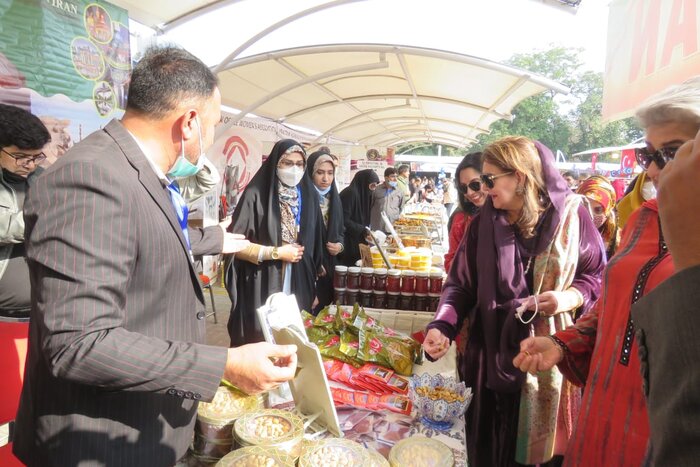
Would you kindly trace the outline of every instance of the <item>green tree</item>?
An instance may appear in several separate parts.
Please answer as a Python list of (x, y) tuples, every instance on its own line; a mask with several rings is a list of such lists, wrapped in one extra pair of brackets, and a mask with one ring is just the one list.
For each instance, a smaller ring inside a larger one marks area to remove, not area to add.
[[(512, 109), (513, 121), (499, 121), (494, 123), (489, 134), (480, 134), (472, 149), (481, 149), (493, 141), (507, 135), (524, 135), (541, 141), (554, 150), (558, 149), (568, 153), (571, 134), (571, 126), (566, 114), (562, 109), (571, 103), (571, 97), (558, 95), (553, 91), (548, 91), (529, 97)], [(525, 54), (517, 54), (510, 58), (507, 63), (513, 66), (533, 72), (559, 82), (569, 87), (574, 85), (576, 78), (576, 70), (580, 69), (582, 65), (578, 57), (580, 53), (579, 49), (555, 47), (548, 50)]]
[(541, 141), (553, 150), (560, 150), (568, 154), (598, 147), (623, 145), (641, 136), (642, 132), (633, 118), (607, 123), (603, 123), (601, 115), (602, 109), (603, 81), (602, 74), (589, 71), (582, 71), (582, 64), (578, 58), (581, 49), (554, 47), (549, 50), (515, 55), (509, 60), (508, 64), (536, 73), (557, 81), (570, 88), (570, 94), (566, 96), (558, 95), (552, 91), (544, 92), (526, 99), (512, 109), (513, 120), (509, 122), (502, 120), (494, 123), (489, 134), (478, 135), (477, 142), (470, 150), (481, 149), (491, 142), (506, 135), (524, 135)]
[(603, 81), (603, 74), (589, 71), (582, 74), (572, 88), (572, 92), (580, 101), (576, 107), (570, 112), (571, 128), (571, 140), (570, 149), (572, 153), (603, 146), (617, 146), (624, 145), (635, 139), (643, 136), (643, 132), (633, 117), (612, 122), (604, 123), (601, 116), (602, 109)]
[[(491, 125), (490, 133), (478, 135), (476, 143), (466, 149), (449, 148), (443, 145), (443, 154), (462, 154), (482, 149), (491, 142), (508, 135), (523, 135), (541, 141), (553, 150), (561, 150), (567, 155), (598, 147), (623, 145), (642, 136), (643, 132), (632, 118), (608, 123), (602, 122), (603, 73), (582, 70), (582, 64), (579, 58), (581, 49), (559, 47), (553, 47), (548, 50), (513, 55), (506, 63), (562, 83), (571, 89), (569, 95), (562, 95), (550, 90), (527, 98), (512, 109), (512, 121), (500, 120)], [(408, 152), (415, 154), (437, 154), (436, 145), (415, 143), (397, 148), (397, 153)]]

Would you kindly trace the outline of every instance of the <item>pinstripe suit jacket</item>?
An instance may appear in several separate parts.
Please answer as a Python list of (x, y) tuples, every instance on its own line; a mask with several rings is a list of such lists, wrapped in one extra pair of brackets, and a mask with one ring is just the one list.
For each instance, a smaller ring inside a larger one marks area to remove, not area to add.
[[(162, 466), (172, 465), (184, 454), (191, 439), (197, 399), (212, 400), (225, 366), (227, 349), (205, 345), (204, 298), (168, 193), (132, 137), (118, 121), (113, 121), (103, 130), (97, 131), (69, 151), (37, 180), (25, 203), (27, 249), (33, 292), (27, 367), (18, 416), (14, 453), (29, 466), (77, 465)], [(221, 251), (223, 231), (217, 228), (189, 231), (193, 249), (200, 253)]]
[(700, 356), (700, 317), (699, 313), (700, 293), (700, 266), (695, 266), (676, 273), (632, 306), (632, 314), (637, 333), (639, 355), (650, 425), (650, 449), (644, 465), (683, 467), (697, 466), (700, 462), (700, 418), (698, 414), (700, 406), (700, 372), (697, 367)]

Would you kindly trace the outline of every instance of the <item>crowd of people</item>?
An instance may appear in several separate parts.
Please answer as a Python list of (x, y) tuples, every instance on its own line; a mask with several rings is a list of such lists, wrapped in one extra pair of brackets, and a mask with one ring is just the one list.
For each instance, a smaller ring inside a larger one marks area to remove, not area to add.
[[(198, 401), (211, 401), (222, 378), (253, 395), (293, 379), (297, 364), (295, 347), (265, 344), (255, 311), (276, 291), (295, 295), (300, 308), (316, 313), (332, 301), (333, 273), (337, 264), (354, 265), (374, 231), (387, 231), (410, 203), (441, 204), (449, 216), (449, 250), (444, 260), (447, 276), (433, 321), (428, 325), (423, 347), (429, 359), (443, 359), (453, 341), (457, 343), (459, 375), (475, 394), (465, 417), (469, 463), (476, 466), (561, 465), (693, 465), (700, 456), (695, 411), (700, 373), (691, 369), (700, 350), (695, 342), (700, 323), (696, 316), (700, 259), (698, 195), (700, 166), (700, 77), (670, 88), (644, 102), (635, 113), (646, 134), (647, 147), (636, 152), (638, 163), (644, 170), (627, 189), (597, 174), (579, 181), (575, 174), (558, 172), (551, 149), (527, 136), (506, 136), (463, 158), (452, 178), (411, 177), (408, 165), (386, 168), (382, 180), (374, 170), (360, 170), (342, 192), (336, 185), (337, 159), (324, 147), (309, 155), (299, 141), (279, 140), (241, 195), (230, 223), (204, 228), (188, 227), (188, 203), (218, 182), (215, 171), (203, 155), (212, 144), (222, 101), (216, 78), (205, 64), (181, 48), (162, 47), (149, 50), (133, 69), (125, 115), (84, 139), (46, 170), (40, 167), (50, 135), (39, 119), (27, 111), (0, 104), (0, 182), (3, 256), (0, 260), (0, 309), (4, 316), (30, 318), (27, 367), (14, 436), (14, 453), (28, 466), (99, 464), (139, 466), (174, 465), (187, 452)], [(193, 256), (235, 253), (224, 282), (232, 302), (229, 324), (230, 349), (204, 344), (205, 303)]]

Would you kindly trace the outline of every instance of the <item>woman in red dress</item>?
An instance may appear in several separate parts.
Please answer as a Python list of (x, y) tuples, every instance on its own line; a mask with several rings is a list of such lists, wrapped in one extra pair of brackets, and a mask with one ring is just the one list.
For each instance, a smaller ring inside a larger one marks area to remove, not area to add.
[(451, 216), (448, 223), (449, 241), (449, 249), (444, 261), (445, 271), (449, 272), (454, 256), (469, 224), (486, 200), (487, 193), (482, 190), (482, 184), (480, 178), (482, 167), (482, 159), (480, 151), (466, 155), (457, 167), (455, 177), (457, 181), (458, 200), (459, 206)]
[[(514, 359), (514, 364), (522, 370), (536, 373), (556, 365), (569, 380), (586, 387), (579, 417), (564, 459), (567, 466), (642, 466), (649, 438), (649, 422), (643, 394), (634, 324), (630, 314), (632, 304), (673, 274), (673, 265), (661, 231), (656, 200), (649, 200), (633, 213), (625, 228), (619, 249), (608, 265), (604, 277), (602, 294), (596, 305), (573, 326), (548, 337), (531, 337), (521, 342), (521, 351)], [(660, 171), (685, 141), (693, 139), (700, 128), (700, 78), (695, 78), (652, 97), (639, 108), (636, 115), (646, 132), (647, 148), (637, 152), (637, 159), (655, 185)]]

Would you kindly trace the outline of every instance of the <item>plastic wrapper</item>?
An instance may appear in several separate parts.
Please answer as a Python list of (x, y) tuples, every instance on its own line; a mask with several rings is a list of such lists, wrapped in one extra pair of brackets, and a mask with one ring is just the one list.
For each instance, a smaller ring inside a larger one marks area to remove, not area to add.
[(339, 350), (344, 354), (351, 359), (356, 360), (358, 355), (359, 343), (359, 339), (357, 335), (353, 333), (350, 329), (346, 329), (341, 333), (340, 337), (340, 341), (341, 341)]
[(373, 410), (389, 410), (393, 412), (405, 415), (410, 415), (413, 407), (412, 403), (408, 397), (403, 395), (377, 395), (362, 391), (347, 390), (339, 388), (331, 388), (331, 392), (335, 403), (341, 406), (346, 405)]
[(342, 361), (343, 362), (348, 363), (354, 366), (359, 366), (362, 364), (357, 361), (350, 358), (340, 351), (340, 337), (335, 334), (328, 334), (315, 342), (319, 349), (320, 354), (324, 357)]
[(362, 361), (376, 363), (391, 368), (397, 373), (404, 376), (410, 376), (412, 372), (414, 356), (414, 349), (409, 343), (389, 337), (379, 332), (366, 329), (362, 329), (359, 336), (360, 342), (360, 346), (358, 356)]

